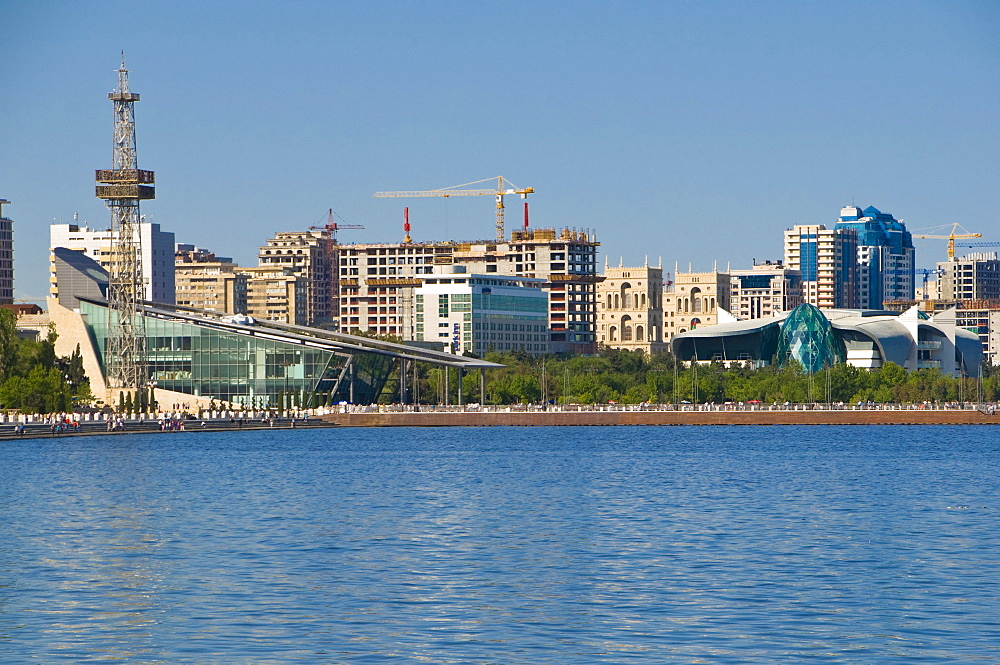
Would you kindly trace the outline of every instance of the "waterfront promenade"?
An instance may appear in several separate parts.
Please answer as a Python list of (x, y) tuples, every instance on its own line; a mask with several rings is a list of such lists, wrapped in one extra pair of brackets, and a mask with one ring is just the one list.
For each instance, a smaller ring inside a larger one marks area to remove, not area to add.
[[(113, 415), (93, 414), (67, 424), (64, 419), (42, 416), (19, 416), (16, 422), (7, 415), (0, 427), (0, 441), (21, 438), (199, 432), (246, 431), (301, 428), (362, 427), (624, 426), (629, 425), (663, 426), (758, 425), (998, 425), (1000, 421), (995, 405), (959, 404), (933, 405), (900, 405), (882, 404), (860, 405), (781, 404), (777, 405), (715, 404), (691, 405), (548, 405), (483, 406), (472, 404), (463, 406), (345, 405), (278, 414), (218, 411), (198, 417), (168, 417), (163, 414), (123, 419)], [(107, 418), (121, 423), (121, 428), (109, 429)]]
[(517, 426), (690, 425), (976, 425), (1000, 424), (1000, 416), (994, 414), (993, 405), (818, 405), (794, 404), (784, 405), (640, 405), (500, 406), (426, 407), (398, 406), (340, 407), (338, 411), (317, 416), (322, 420), (337, 426), (364, 427)]

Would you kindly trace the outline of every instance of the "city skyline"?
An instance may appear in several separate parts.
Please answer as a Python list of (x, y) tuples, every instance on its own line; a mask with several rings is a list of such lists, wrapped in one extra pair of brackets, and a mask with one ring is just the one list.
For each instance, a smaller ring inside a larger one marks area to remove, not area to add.
[[(414, 240), (485, 239), (493, 236), (493, 207), (488, 199), (373, 200), (374, 190), (439, 188), (501, 174), (523, 187), (532, 187), (531, 226), (593, 229), (612, 263), (641, 266), (645, 256), (707, 269), (716, 261), (743, 268), (757, 260), (781, 258), (781, 232), (797, 223), (835, 225), (839, 208), (854, 203), (891, 211), (911, 232), (956, 221), (994, 241), (997, 231), (996, 153), (1000, 140), (991, 120), (998, 98), (1000, 9), (988, 3), (884, 3), (807, 7), (785, 3), (631, 4), (617, 11), (599, 4), (545, 4), (498, 21), (492, 8), (447, 3), (350, 5), (176, 4), (126, 11), (42, 2), (1, 8), (7, 54), (0, 67), (6, 85), (0, 196), (11, 201), (4, 211), (14, 223), (15, 299), (42, 302), (47, 290), (48, 223), (71, 222), (74, 212), (95, 230), (110, 226), (110, 212), (92, 195), (93, 170), (106, 166), (111, 150), (112, 109), (107, 100), (123, 48), (134, 91), (144, 95), (137, 117), (139, 167), (157, 171), (158, 196), (142, 213), (183, 241), (232, 255), (241, 266), (253, 266), (258, 245), (275, 232), (324, 223), (327, 207), (366, 230), (343, 232), (341, 242), (395, 242), (402, 238), (402, 208), (409, 205)], [(915, 240), (917, 265), (928, 268), (945, 256), (944, 242)], [(506, 231), (520, 224), (512, 210)]]

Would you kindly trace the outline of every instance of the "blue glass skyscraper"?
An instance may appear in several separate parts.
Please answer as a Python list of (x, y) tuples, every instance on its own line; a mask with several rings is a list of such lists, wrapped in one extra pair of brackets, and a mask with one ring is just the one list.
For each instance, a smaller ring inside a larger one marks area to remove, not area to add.
[(902, 221), (871, 206), (863, 210), (853, 205), (842, 208), (835, 229), (853, 229), (857, 235), (857, 301), (859, 307), (867, 309), (883, 309), (884, 301), (899, 300), (910, 300), (914, 298), (915, 278), (914, 249), (911, 236)]

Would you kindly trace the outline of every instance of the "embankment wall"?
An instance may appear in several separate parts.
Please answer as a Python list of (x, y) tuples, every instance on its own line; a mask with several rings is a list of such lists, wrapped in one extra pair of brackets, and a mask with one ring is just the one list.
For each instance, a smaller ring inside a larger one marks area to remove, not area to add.
[(949, 410), (817, 410), (812, 411), (625, 411), (543, 412), (413, 412), (329, 414), (320, 418), (329, 423), (342, 426), (369, 427), (512, 426), (601, 426), (624, 425), (933, 425), (977, 425), (1000, 424), (1000, 415), (990, 416), (977, 411)]

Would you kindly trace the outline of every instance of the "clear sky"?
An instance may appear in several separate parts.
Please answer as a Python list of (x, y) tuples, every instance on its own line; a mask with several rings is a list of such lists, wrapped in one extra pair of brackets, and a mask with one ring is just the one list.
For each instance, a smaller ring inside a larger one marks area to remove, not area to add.
[[(343, 242), (387, 242), (401, 240), (402, 207), (409, 204), (414, 240), (493, 238), (495, 210), (489, 197), (402, 200), (371, 198), (373, 191), (432, 189), (502, 175), (520, 187), (533, 187), (531, 225), (594, 229), (612, 263), (675, 262), (701, 269), (782, 257), (781, 231), (797, 223), (834, 223), (843, 204), (873, 205), (904, 220), (911, 231), (955, 222), (1000, 241), (1000, 4), (996, 0), (941, 2), (436, 2), (57, 2), (14, 0), (0, 4), (0, 197), (13, 201), (3, 210), (15, 223), (15, 297), (39, 302), (47, 292), (48, 224), (79, 217), (93, 227), (107, 228), (110, 212), (94, 195), (94, 169), (111, 167), (112, 103), (107, 100), (124, 49), (133, 90), (143, 96), (136, 108), (139, 167), (156, 171), (157, 199), (143, 204), (142, 213), (185, 241), (256, 266), (256, 250), (274, 232), (324, 223), (327, 208), (366, 230), (341, 231)], [(944, 241), (916, 241), (919, 267), (945, 258)], [(519, 202), (510, 201), (508, 230), (520, 221)]]

